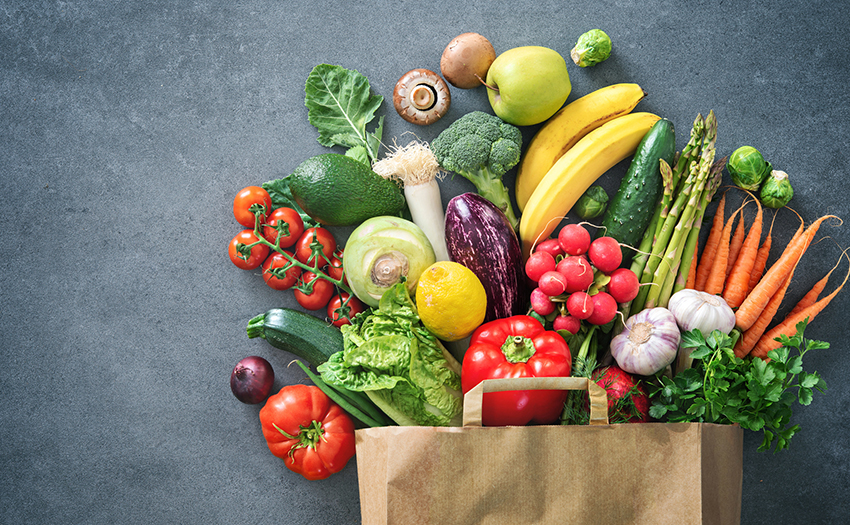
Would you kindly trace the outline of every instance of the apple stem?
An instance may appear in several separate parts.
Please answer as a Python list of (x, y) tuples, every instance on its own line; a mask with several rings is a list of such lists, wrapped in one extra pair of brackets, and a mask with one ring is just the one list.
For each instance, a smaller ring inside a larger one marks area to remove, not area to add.
[(496, 87), (488, 85), (478, 74), (475, 74), (476, 77), (481, 83), (483, 85), (487, 88), (494, 91), (498, 93), (499, 89)]

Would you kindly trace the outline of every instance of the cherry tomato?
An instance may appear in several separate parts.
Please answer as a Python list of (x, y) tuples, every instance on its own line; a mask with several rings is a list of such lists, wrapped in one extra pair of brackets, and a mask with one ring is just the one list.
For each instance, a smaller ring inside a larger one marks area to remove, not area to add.
[(269, 216), (263, 229), (263, 235), (270, 243), (274, 243), (278, 236), (279, 232), (277, 226), (280, 225), (288, 230), (288, 235), (281, 235), (279, 246), (282, 248), (288, 248), (295, 244), (304, 231), (304, 226), (303, 221), (299, 213), (291, 208), (281, 207), (274, 210)]
[(352, 297), (347, 293), (343, 292), (332, 298), (328, 304), (327, 313), (333, 325), (339, 327), (345, 324), (350, 324), (350, 319), (365, 310), (365, 305), (356, 297)]
[(238, 267), (245, 270), (251, 270), (259, 267), (267, 257), (269, 253), (269, 247), (263, 244), (258, 244), (252, 247), (247, 254), (241, 253), (240, 248), (260, 241), (249, 228), (238, 233), (231, 241), (229, 245), (229, 255), (232, 262)]
[(239, 191), (234, 199), (233, 206), (233, 213), (238, 223), (248, 228), (254, 229), (255, 223), (255, 216), (253, 211), (251, 211), (251, 207), (255, 205), (264, 206), (265, 210), (263, 214), (260, 218), (261, 222), (265, 220), (265, 216), (271, 211), (272, 207), (271, 197), (266, 190), (258, 186), (248, 186)]
[(263, 277), (267, 285), (272, 288), (278, 290), (287, 290), (296, 284), (303, 270), (298, 265), (293, 265), (287, 269), (282, 279), (276, 276), (270, 271), (279, 268), (283, 268), (291, 263), (286, 256), (275, 251), (263, 264)]
[(318, 310), (326, 307), (334, 292), (335, 286), (329, 281), (319, 277), (314, 272), (304, 271), (301, 277), (301, 284), (306, 286), (312, 283), (312, 291), (308, 294), (301, 290), (296, 288), (293, 293), (297, 302), (304, 308), (310, 310)]
[(340, 249), (335, 251), (329, 262), (326, 272), (330, 277), (339, 281), (340, 279), (345, 284), (347, 284), (347, 279), (344, 275), (342, 257), (343, 259), (343, 250)]
[[(320, 227), (312, 227), (305, 230), (298, 240), (295, 251), (296, 257), (300, 262), (318, 268), (322, 268), (328, 263), (337, 247), (335, 239), (332, 233), (327, 229)], [(319, 261), (310, 260), (313, 255), (313, 245), (314, 241), (321, 244), (321, 253), (324, 255), (319, 255)]]

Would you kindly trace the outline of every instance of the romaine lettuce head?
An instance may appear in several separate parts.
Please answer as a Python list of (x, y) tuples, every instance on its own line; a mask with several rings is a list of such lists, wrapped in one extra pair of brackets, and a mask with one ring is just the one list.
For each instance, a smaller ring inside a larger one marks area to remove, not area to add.
[(384, 293), (377, 309), (369, 316), (356, 316), (354, 325), (343, 325), (344, 349), (317, 368), (325, 382), (354, 391), (364, 391), (375, 404), (400, 425), (447, 426), (459, 426), (462, 409), (462, 400), (460, 376), (456, 371), (460, 366), (432, 334), (421, 323), (417, 311), (404, 283), (398, 283)]

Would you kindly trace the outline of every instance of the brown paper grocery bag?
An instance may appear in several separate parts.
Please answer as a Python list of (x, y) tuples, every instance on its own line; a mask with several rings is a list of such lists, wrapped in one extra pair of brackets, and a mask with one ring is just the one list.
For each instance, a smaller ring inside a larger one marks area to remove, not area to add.
[[(737, 426), (689, 423), (606, 424), (604, 390), (584, 378), (523, 378), (487, 380), (464, 396), (464, 427), (388, 427), (361, 429), (356, 431), (358, 476), (363, 524), (415, 525), (492, 524), (738, 524), (740, 520), (743, 467), (742, 462), (743, 431)], [(592, 425), (583, 426), (481, 427), (479, 419), (483, 392), (533, 389), (591, 389)]]

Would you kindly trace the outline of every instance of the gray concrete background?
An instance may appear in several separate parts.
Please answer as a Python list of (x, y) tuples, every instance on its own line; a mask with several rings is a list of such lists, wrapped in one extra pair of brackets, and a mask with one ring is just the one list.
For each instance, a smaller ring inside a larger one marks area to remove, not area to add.
[[(846, 39), (850, 12), (847, 2), (708, 2), (530, 1), (498, 6), (488, 2), (192, 1), (184, 2), (0, 2), (0, 195), (4, 253), (0, 263), (0, 330), (2, 334), (0, 522), (13, 523), (359, 523), (356, 463), (324, 482), (307, 482), (269, 454), (258, 425), (259, 406), (242, 405), (229, 393), (229, 370), (245, 355), (262, 355), (274, 364), (279, 386), (306, 381), (300, 370), (286, 368), (292, 357), (244, 335), (247, 320), (271, 307), (296, 305), (290, 293), (267, 289), (258, 273), (238, 270), (227, 260), (226, 244), (239, 229), (229, 208), (236, 190), (285, 175), (308, 156), (329, 151), (318, 144), (303, 103), (303, 83), (313, 66), (325, 62), (359, 70), (385, 99), (386, 141), (410, 131), (429, 141), (452, 120), (473, 109), (489, 110), (484, 91), (453, 90), (453, 107), (445, 120), (424, 129), (405, 124), (391, 108), (392, 87), (403, 73), (418, 66), (438, 70), (441, 50), (457, 34), (474, 30), (490, 38), (498, 52), (522, 45), (544, 45), (567, 55), (578, 35), (597, 26), (612, 35), (615, 52), (606, 63), (585, 71), (571, 64), (572, 99), (614, 82), (638, 82), (650, 95), (638, 108), (663, 115), (676, 123), (680, 149), (696, 114), (714, 109), (719, 121), (718, 151), (725, 156), (744, 143), (755, 146), (793, 178), (796, 195), (791, 205), (808, 221), (829, 212), (847, 219), (850, 53)], [(810, 327), (809, 336), (831, 342), (832, 349), (810, 354), (805, 365), (822, 373), (830, 390), (793, 416), (802, 429), (786, 452), (757, 453), (758, 435), (746, 434), (742, 523), (840, 523), (850, 510), (850, 467), (847, 434), (850, 391), (846, 321), (850, 292), (844, 291)], [(846, 227), (827, 226), (789, 294), (796, 299), (836, 262), (850, 239)], [(777, 245), (788, 239), (796, 219), (785, 213), (774, 226)], [(463, 178), (445, 181), (444, 199), (472, 188)], [(602, 178), (608, 188), (616, 187), (623, 165)], [(349, 231), (335, 230), (342, 242)]]

